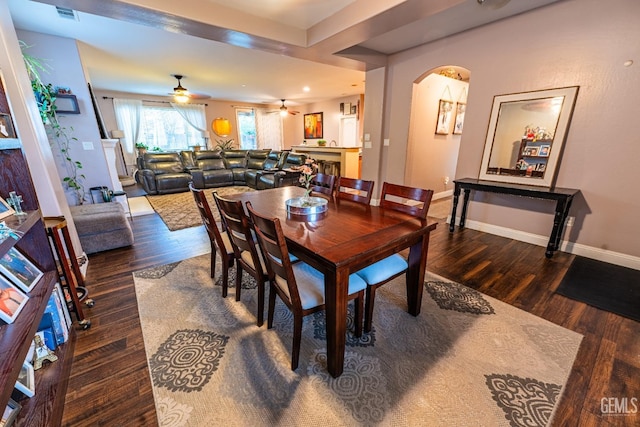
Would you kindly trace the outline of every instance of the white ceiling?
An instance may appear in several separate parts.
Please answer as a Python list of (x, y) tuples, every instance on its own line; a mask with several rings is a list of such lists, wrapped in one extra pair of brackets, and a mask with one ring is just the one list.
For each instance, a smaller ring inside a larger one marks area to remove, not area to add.
[[(478, 0), (124, 0), (8, 0), (15, 28), (77, 39), (83, 61), (94, 89), (149, 95), (166, 96), (177, 83), (171, 74), (181, 74), (187, 77), (181, 83), (191, 92), (221, 100), (276, 104), (284, 97), (290, 106), (364, 93), (365, 70), (384, 66), (388, 55), (455, 33), (552, 3), (558, 0), (484, 0), (482, 6)], [(76, 10), (77, 20), (62, 19), (58, 15), (53, 4)], [(308, 85), (309, 92), (302, 91)]]

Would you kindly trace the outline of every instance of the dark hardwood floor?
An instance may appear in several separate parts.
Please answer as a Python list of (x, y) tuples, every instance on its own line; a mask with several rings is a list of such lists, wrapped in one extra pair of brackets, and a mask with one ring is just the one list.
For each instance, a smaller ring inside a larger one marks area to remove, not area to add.
[[(545, 259), (545, 248), (467, 229), (450, 234), (446, 225), (441, 223), (431, 237), (428, 261), (429, 270), (584, 335), (583, 341), (554, 422), (558, 426), (640, 426), (640, 413), (623, 416), (603, 416), (601, 410), (602, 398), (640, 398), (640, 323), (574, 301), (554, 293), (573, 258), (570, 254), (559, 252), (551, 259)], [(79, 331), (65, 405), (63, 424), (67, 426), (154, 426), (157, 422), (133, 284), (132, 271), (177, 261), (209, 252), (209, 244), (203, 226), (170, 232), (158, 216), (154, 214), (135, 218), (132, 223), (136, 243), (131, 247), (91, 255), (86, 280), (90, 295), (96, 302), (95, 306), (85, 311), (93, 324), (89, 330)]]

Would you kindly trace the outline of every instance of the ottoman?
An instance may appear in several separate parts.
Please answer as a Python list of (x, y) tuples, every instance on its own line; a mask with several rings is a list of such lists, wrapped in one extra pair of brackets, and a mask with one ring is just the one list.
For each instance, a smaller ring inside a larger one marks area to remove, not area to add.
[(133, 233), (130, 224), (120, 203), (99, 203), (74, 206), (69, 206), (79, 238), (85, 252), (89, 254), (132, 245), (134, 241)]

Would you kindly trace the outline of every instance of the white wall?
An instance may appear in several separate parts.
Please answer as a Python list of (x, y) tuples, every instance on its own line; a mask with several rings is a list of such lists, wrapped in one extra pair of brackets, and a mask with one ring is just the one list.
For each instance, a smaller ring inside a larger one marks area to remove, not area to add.
[[(430, 74), (414, 85), (407, 151), (407, 160), (404, 184), (421, 188), (432, 189), (436, 195), (451, 193), (455, 174), (461, 135), (452, 133), (455, 122), (455, 109), (458, 102), (466, 102), (469, 83), (434, 74)], [(440, 99), (451, 101), (455, 104), (451, 113), (451, 126), (447, 135), (435, 134)], [(449, 177), (449, 184), (444, 184), (444, 177)]]
[[(68, 130), (69, 135), (78, 139), (71, 142), (70, 155), (73, 160), (81, 162), (83, 168), (78, 171), (85, 176), (84, 184), (87, 195), (90, 201), (89, 188), (99, 186), (110, 186), (110, 178), (104, 153), (102, 148), (100, 134), (77, 46), (76, 41), (72, 39), (53, 36), (33, 32), (17, 30), (18, 37), (29, 46), (28, 53), (33, 56), (42, 60), (48, 65), (48, 72), (42, 72), (41, 77), (45, 83), (50, 83), (54, 86), (68, 87), (77, 98), (81, 114), (58, 115), (59, 123)], [(53, 152), (57, 159), (56, 165), (61, 179), (68, 175), (60, 154), (54, 147)], [(77, 204), (72, 196), (67, 196), (70, 204)]]
[[(402, 181), (408, 153), (407, 145), (413, 83), (424, 72), (443, 64), (455, 64), (467, 68), (471, 74), (465, 123), (455, 177), (478, 177), (493, 96), (497, 95), (578, 85), (580, 89), (557, 178), (557, 187), (580, 188), (581, 194), (574, 202), (570, 213), (577, 221), (563, 237), (571, 243), (566, 249), (583, 255), (640, 268), (640, 246), (637, 242), (640, 233), (637, 167), (640, 149), (633, 127), (640, 97), (640, 48), (637, 42), (640, 38), (640, 2), (633, 0), (567, 0), (415, 48), (391, 57), (384, 82), (378, 82), (385, 91), (381, 99), (372, 87), (378, 74), (367, 73), (367, 104), (383, 103), (386, 109), (379, 115), (373, 114), (373, 109), (367, 109), (364, 132), (375, 132), (378, 121), (382, 121), (383, 137), (390, 138), (392, 151), (376, 144), (372, 150), (382, 155), (380, 179)], [(554, 209), (554, 203), (515, 197), (474, 193), (468, 212), (468, 225), (491, 230), (505, 229), (523, 241), (529, 236), (546, 238), (550, 233)], [(376, 159), (365, 148), (362, 174), (366, 176), (368, 158)], [(626, 67), (622, 64), (629, 59), (636, 61), (632, 67)]]

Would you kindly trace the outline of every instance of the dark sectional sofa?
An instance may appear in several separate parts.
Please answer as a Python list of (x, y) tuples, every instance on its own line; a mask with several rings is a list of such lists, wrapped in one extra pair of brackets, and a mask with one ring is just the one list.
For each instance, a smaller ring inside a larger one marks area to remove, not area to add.
[(165, 152), (147, 152), (137, 160), (136, 180), (149, 195), (165, 194), (188, 191), (190, 182), (193, 182), (195, 188), (202, 189), (236, 185), (246, 185), (255, 189), (264, 189), (298, 184), (299, 173), (290, 171), (292, 167), (304, 165), (306, 156), (288, 151), (256, 150), (203, 150), (199, 151)]

